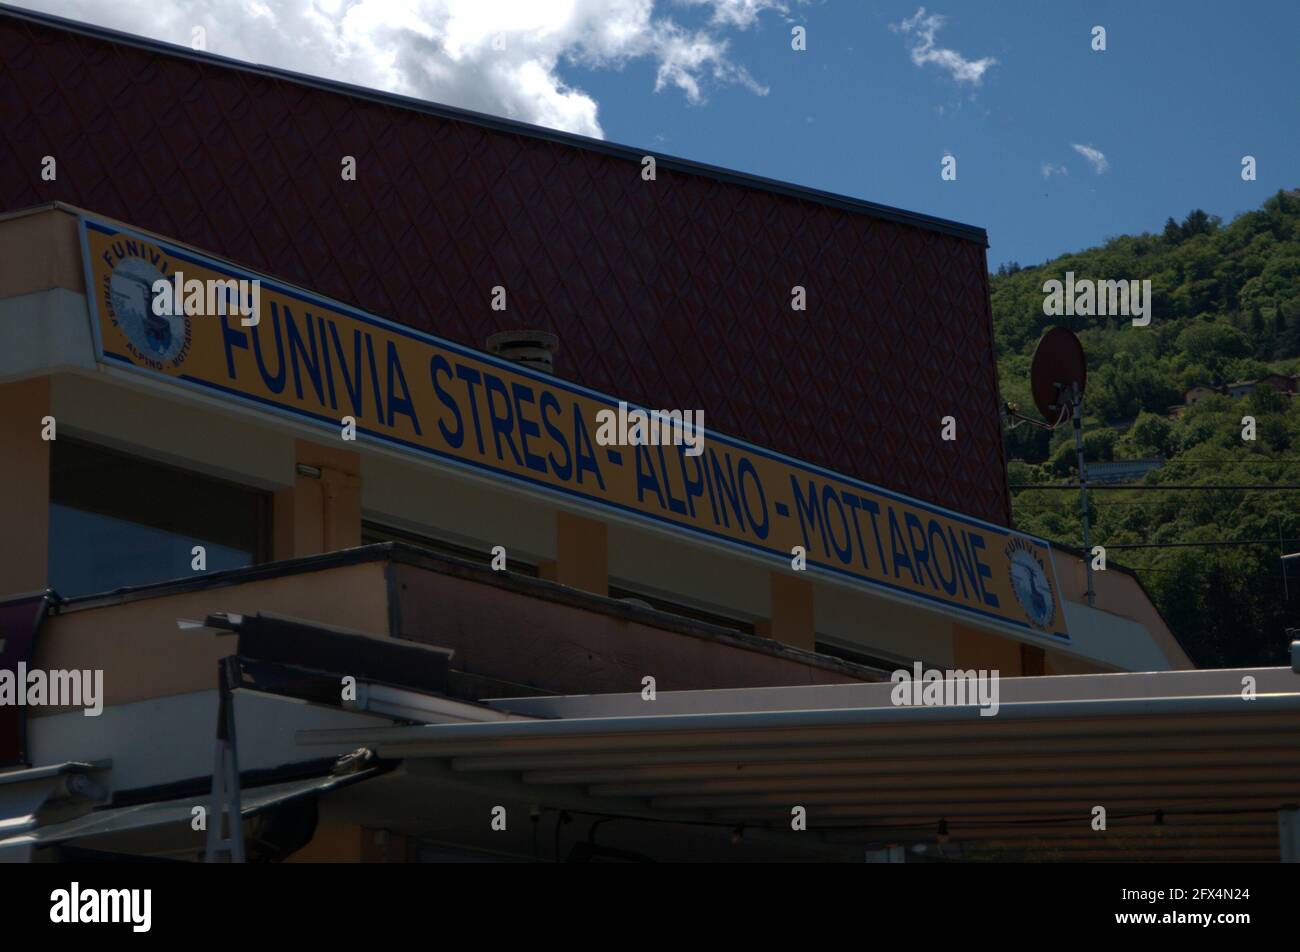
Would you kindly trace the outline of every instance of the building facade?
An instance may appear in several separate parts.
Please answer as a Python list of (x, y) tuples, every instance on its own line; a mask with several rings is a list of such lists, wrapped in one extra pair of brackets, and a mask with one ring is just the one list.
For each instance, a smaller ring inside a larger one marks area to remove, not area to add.
[[(211, 803), (213, 728), (233, 696), (246, 822), (279, 829), (270, 859), (375, 859), (447, 858), (486, 848), (480, 822), (494, 793), (542, 812), (615, 809), (599, 795), (465, 787), (454, 767), (383, 753), (364, 732), (399, 725), (511, 723), (545, 717), (501, 698), (873, 685), (900, 667), (997, 670), (1004, 677), (1168, 671), (1192, 667), (1136, 580), (1121, 569), (1096, 573), (1091, 606), (1081, 557), (1015, 531), (1010, 518), (981, 230), (661, 157), (650, 181), (640, 152), (206, 56), (4, 8), (0, 13), (0, 98), (19, 105), (0, 147), (0, 521), (19, 542), (0, 552), (6, 666), (102, 674), (101, 714), (51, 702), (5, 713), (2, 773), (25, 825), (24, 857), (54, 846), (195, 858), (194, 831), (176, 826), (177, 811)], [(550, 370), (486, 350), (489, 334), (522, 329), (559, 339)], [(717, 823), (695, 818), (662, 856), (714, 856)], [(853, 850), (774, 837), (758, 857), (846, 858)], [(681, 413), (659, 441), (631, 435), (636, 412), (651, 424)], [(436, 819), (412, 807), (415, 788), (441, 797)], [(659, 841), (648, 824), (627, 847), (653, 853)], [(45, 89), (75, 105), (51, 122)], [(527, 856), (523, 841), (501, 839), (501, 856)], [(118, 813), (148, 803), (156, 824)], [(255, 289), (256, 310), (239, 310), (243, 289)], [(219, 682), (233, 657), (243, 680)]]

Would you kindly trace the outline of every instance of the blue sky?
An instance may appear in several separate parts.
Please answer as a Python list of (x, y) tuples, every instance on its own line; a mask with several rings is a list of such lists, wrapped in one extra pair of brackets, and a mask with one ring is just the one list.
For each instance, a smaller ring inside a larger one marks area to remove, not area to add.
[[(1012, 259), (1026, 265), (1099, 243), (1110, 235), (1161, 229), (1166, 218), (1200, 207), (1226, 218), (1257, 206), (1280, 187), (1300, 188), (1300, 2), (1283, 2), (943, 2), (926, 8), (947, 18), (935, 35), (935, 47), (953, 49), (967, 60), (996, 59), (975, 86), (936, 64), (913, 65), (908, 36), (889, 28), (915, 15), (917, 3), (870, 3), (831, 0), (791, 7), (791, 19), (808, 27), (808, 51), (789, 51), (789, 25), (779, 13), (764, 13), (755, 28), (730, 34), (731, 56), (769, 91), (762, 97), (739, 85), (713, 87), (699, 106), (670, 91), (654, 92), (654, 63), (636, 60), (619, 71), (561, 68), (562, 76), (595, 96), (606, 138), (982, 226), (990, 233), (989, 267)], [(1107, 157), (1104, 175), (1072, 148), (1076, 144), (1092, 146)], [(957, 181), (940, 181), (940, 160), (946, 149), (957, 157)], [(1258, 158), (1258, 181), (1242, 182), (1239, 162), (1246, 153)], [(1100, 24), (1107, 29), (1107, 51), (1091, 51), (1091, 27)], [(1068, 169), (1044, 178), (1044, 162)]]

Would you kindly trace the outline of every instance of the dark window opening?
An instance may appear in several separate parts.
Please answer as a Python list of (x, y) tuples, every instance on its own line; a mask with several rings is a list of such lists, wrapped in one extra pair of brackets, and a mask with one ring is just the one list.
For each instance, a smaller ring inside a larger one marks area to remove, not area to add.
[(874, 655), (859, 649), (846, 647), (839, 644), (817, 640), (815, 644), (816, 652), (866, 667), (888, 672), (892, 672), (901, 668), (911, 671), (912, 663)]
[(195, 546), (204, 546), (205, 572), (244, 567), (268, 560), (271, 495), (219, 479), (64, 437), (53, 444), (51, 455), (49, 570), (52, 587), (63, 597), (111, 591), (115, 589), (201, 574), (193, 568)]

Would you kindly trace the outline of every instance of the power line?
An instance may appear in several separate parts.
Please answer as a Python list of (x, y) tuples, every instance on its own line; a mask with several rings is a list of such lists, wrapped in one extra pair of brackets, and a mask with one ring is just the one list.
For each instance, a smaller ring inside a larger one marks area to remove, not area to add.
[(1127, 543), (1106, 545), (1107, 550), (1120, 549), (1167, 548), (1203, 546), (1209, 547), (1218, 546), (1246, 546), (1259, 545), (1280, 546), (1285, 542), (1295, 542), (1300, 540), (1289, 539), (1285, 540), (1271, 539), (1267, 540), (1219, 540), (1199, 542), (1140, 543)]
[[(1135, 499), (1125, 500), (1121, 499), (1089, 500), (1090, 508), (1098, 508), (1111, 509), (1121, 507), (1174, 507), (1184, 504), (1179, 502), (1173, 497), (1149, 497), (1142, 499)], [(1038, 505), (1051, 507), (1063, 504), (1077, 506), (1077, 500), (1073, 503), (1059, 501), (1059, 497), (1028, 497), (1021, 495), (1015, 501), (1015, 507)], [(1052, 508), (1047, 511), (1057, 511)]]
[[(1230, 457), (1225, 459), (1206, 457), (1192, 457), (1178, 456), (1167, 459), (1159, 459), (1162, 466), (1176, 465), (1186, 462), (1191, 463), (1210, 463), (1222, 465), (1240, 463), (1265, 463), (1300, 464), (1300, 456), (1268, 456), (1256, 453), (1241, 457)], [(1049, 461), (1045, 459), (1037, 461), (1022, 459), (1009, 459), (1008, 463), (1018, 463), (1029, 466), (1041, 465)], [(1144, 459), (1119, 459), (1115, 460), (1090, 460), (1089, 463), (1105, 463), (1114, 462), (1137, 463), (1147, 461)]]
[[(1169, 567), (1125, 565), (1125, 567), (1140, 576), (1150, 574), (1163, 574), (1168, 575), (1173, 574), (1183, 576), (1187, 575), (1187, 569), (1183, 567), (1173, 568)], [(1282, 583), (1288, 580), (1287, 575), (1276, 573), (1252, 573), (1249, 577), (1253, 580), (1270, 580), (1282, 587)], [(1221, 565), (1216, 562), (1215, 567)]]
[[(1295, 483), (1277, 484), (1229, 484), (1225, 485), (1213, 484), (1206, 485), (1188, 484), (1090, 484), (1086, 487), (1089, 491), (1102, 490), (1112, 491), (1131, 490), (1189, 490), (1210, 491), (1214, 490), (1235, 491), (1285, 491), (1300, 490), (1300, 484)], [(1010, 491), (1049, 490), (1077, 492), (1082, 486), (1075, 484), (1014, 484), (1009, 486)]]
[[(1243, 463), (1268, 463), (1291, 464), (1300, 463), (1300, 457), (1271, 457), (1260, 455), (1252, 455), (1245, 457), (1236, 457), (1225, 459), (1186, 457), (1178, 457), (1162, 461), (1162, 465), (1166, 466), (1187, 463), (1212, 463), (1220, 465)], [(1117, 460), (1116, 462), (1128, 462), (1128, 460)]]

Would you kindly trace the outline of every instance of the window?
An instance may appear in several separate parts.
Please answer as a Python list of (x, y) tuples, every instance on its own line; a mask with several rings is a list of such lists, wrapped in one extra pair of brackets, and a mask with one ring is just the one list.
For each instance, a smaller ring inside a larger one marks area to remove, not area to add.
[(911, 670), (912, 663), (898, 659), (875, 654), (836, 642), (829, 642), (818, 638), (815, 643), (816, 653), (832, 656), (851, 663), (887, 672), (891, 672), (901, 668)]
[(121, 587), (192, 576), (193, 546), (204, 546), (207, 572), (249, 566), (268, 558), (270, 501), (267, 493), (63, 437), (52, 446), (50, 525), (50, 575), (52, 587), (64, 597), (115, 590)]

